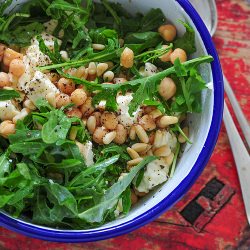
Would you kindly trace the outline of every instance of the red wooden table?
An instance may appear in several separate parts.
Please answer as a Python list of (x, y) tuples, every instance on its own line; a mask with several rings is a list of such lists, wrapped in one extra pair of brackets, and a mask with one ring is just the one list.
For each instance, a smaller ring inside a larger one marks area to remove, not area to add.
[[(26, 250), (32, 249), (41, 250), (46, 250), (51, 249), (56, 250), (96, 249), (107, 250), (119, 249), (123, 250), (152, 249), (176, 249), (180, 250), (193, 249), (225, 249), (229, 250), (234, 249), (250, 249), (250, 229), (247, 223), (236, 170), (227, 135), (223, 125), (221, 131), (217, 145), (212, 157), (201, 176), (193, 187), (184, 198), (169, 211), (153, 222), (144, 227), (129, 234), (102, 242), (78, 244), (66, 244), (52, 243), (29, 238), (12, 232), (0, 227), (0, 250), (15, 250), (19, 249)], [(241, 105), (249, 121), (250, 119), (250, 4), (245, 0), (217, 0), (219, 16), (219, 25), (216, 33), (214, 39), (221, 61), (225, 74), (230, 82)]]

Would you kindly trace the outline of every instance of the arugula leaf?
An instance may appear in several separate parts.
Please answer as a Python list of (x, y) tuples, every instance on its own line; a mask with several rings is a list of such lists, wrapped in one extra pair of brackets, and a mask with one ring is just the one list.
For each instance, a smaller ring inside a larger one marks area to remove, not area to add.
[(7, 152), (3, 154), (0, 157), (0, 178), (4, 177), (6, 173), (10, 173), (11, 163), (11, 162), (8, 157), (8, 153)]
[(0, 101), (11, 100), (9, 99), (19, 98), (20, 96), (20, 94), (16, 91), (14, 90), (0, 89)]
[(131, 191), (129, 186), (123, 193), (122, 196), (122, 201), (123, 213), (126, 214), (129, 212), (132, 204), (131, 201)]
[(98, 204), (91, 208), (79, 214), (78, 215), (80, 219), (84, 220), (89, 223), (98, 223), (102, 222), (105, 214), (106, 213), (116, 205), (120, 196), (127, 188), (129, 186), (136, 175), (145, 165), (151, 162), (156, 159), (156, 157), (150, 156), (148, 156), (141, 162), (136, 166), (131, 169), (129, 173), (120, 180), (113, 185), (107, 190)]
[(55, 111), (51, 111), (48, 115), (48, 121), (43, 125), (42, 132), (42, 138), (44, 142), (48, 144), (52, 144), (55, 143), (61, 139), (61, 140), (65, 140), (71, 126), (71, 120), (60, 110), (53, 110)]
[(182, 37), (178, 38), (173, 42), (174, 46), (174, 48), (180, 48), (184, 50), (188, 55), (193, 53), (196, 52), (195, 39), (195, 32), (194, 30), (189, 24), (182, 21), (180, 21), (184, 26), (186, 28), (186, 32)]

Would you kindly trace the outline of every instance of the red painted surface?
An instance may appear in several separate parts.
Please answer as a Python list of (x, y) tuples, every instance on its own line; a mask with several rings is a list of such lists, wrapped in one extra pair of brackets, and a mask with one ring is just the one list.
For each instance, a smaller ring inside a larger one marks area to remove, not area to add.
[[(200, 178), (186, 196), (171, 209), (155, 221), (142, 228), (131, 233), (123, 236), (101, 242), (80, 244), (63, 244), (53, 243), (32, 239), (12, 232), (0, 227), (0, 249), (7, 250), (28, 249), (45, 250), (74, 250), (78, 249), (113, 250), (119, 249), (123, 250), (152, 249), (158, 250), (165, 249), (176, 249), (180, 250), (195, 249), (225, 249), (229, 250), (234, 249), (249, 249), (250, 245), (250, 230), (248, 226), (243, 204), (236, 170), (225, 129), (223, 125), (217, 145), (212, 157)], [(231, 84), (246, 116), (250, 121), (250, 4), (245, 0), (217, 0), (219, 16), (219, 26), (214, 38), (215, 43), (220, 57), (224, 72)], [(202, 197), (198, 199), (198, 204), (209, 211), (209, 209), (213, 209), (215, 215), (206, 222), (201, 217), (204, 217), (204, 213), (200, 216), (202, 225), (201, 230), (195, 230), (192, 224), (185, 220), (180, 213), (190, 202), (196, 198), (208, 182), (215, 177), (220, 181), (225, 184), (226, 189), (221, 190), (222, 196), (216, 196), (215, 201), (211, 203), (207, 198)]]

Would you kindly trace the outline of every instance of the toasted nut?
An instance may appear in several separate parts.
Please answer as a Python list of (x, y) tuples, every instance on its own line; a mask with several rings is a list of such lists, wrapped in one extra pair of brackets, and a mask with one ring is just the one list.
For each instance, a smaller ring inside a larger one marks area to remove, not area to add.
[(174, 64), (174, 62), (178, 57), (181, 63), (188, 61), (187, 60), (187, 55), (185, 51), (182, 49), (178, 48), (174, 50), (170, 56), (171, 63)]
[(97, 66), (97, 75), (99, 78), (102, 74), (103, 76), (103, 74), (108, 68), (108, 64), (104, 63), (99, 63)]
[(146, 155), (149, 156), (153, 156), (154, 155), (152, 150), (151, 149), (147, 151)]
[(146, 143), (148, 143), (149, 142), (149, 138), (147, 134), (143, 128), (142, 126), (138, 125), (135, 126), (136, 133), (141, 142)]
[(122, 144), (125, 143), (125, 142), (127, 138), (127, 131), (124, 127), (123, 125), (119, 124), (118, 124), (116, 128), (116, 130), (117, 134), (115, 140), (114, 138), (114, 142), (118, 144)]
[(171, 153), (171, 148), (170, 150), (169, 146), (165, 145), (166, 146), (163, 146), (155, 150), (154, 153), (155, 156), (164, 157), (169, 156)]
[(162, 116), (162, 114), (160, 110), (156, 109), (157, 110), (154, 110), (149, 113), (150, 115), (150, 117), (151, 115), (153, 119), (155, 119), (161, 116)]
[[(56, 96), (56, 107), (59, 108), (60, 108), (69, 104), (70, 104), (70, 97), (66, 94), (58, 94), (60, 95)], [(48, 94), (46, 97), (46, 98), (48, 101), (49, 102), (48, 98)]]
[(169, 156), (165, 157), (163, 157), (163, 159), (166, 163), (169, 167), (173, 162), (174, 158), (174, 154), (172, 152)]
[(132, 140), (135, 140), (136, 138), (136, 133), (135, 126), (131, 126), (129, 134), (129, 138)]
[(63, 93), (69, 95), (75, 90), (75, 85), (71, 79), (62, 78), (58, 81), (57, 85), (58, 89)]
[(96, 65), (94, 62), (90, 62), (88, 68), (88, 74), (91, 75), (95, 75), (97, 70)]
[(25, 70), (25, 66), (22, 60), (20, 59), (14, 59), (10, 62), (9, 69), (9, 73), (13, 74), (14, 76), (18, 78), (22, 76), (24, 74)]
[[(173, 51), (171, 48), (168, 52), (158, 58), (163, 62), (169, 62), (170, 60), (170, 56)], [(166, 45), (163, 45), (162, 48), (164, 49), (166, 49), (170, 46)]]
[(3, 44), (0, 43), (0, 63), (2, 61), (4, 54), (4, 52), (7, 48), (7, 46)]
[(94, 107), (92, 105), (92, 98), (90, 97), (88, 97), (83, 105), (80, 106), (81, 112), (82, 112), (84, 116), (88, 116), (94, 112)]
[(5, 66), (10, 66), (11, 61), (15, 59), (23, 59), (23, 55), (9, 48), (8, 48), (4, 51), (3, 62)]
[(135, 143), (137, 144), (133, 144), (131, 148), (137, 152), (138, 153), (139, 153), (143, 152), (147, 150), (149, 145), (145, 143)]
[(60, 76), (56, 73), (52, 72), (48, 72), (47, 74), (46, 72), (46, 75), (51, 82), (55, 84), (56, 83), (57, 83), (60, 78)]
[(77, 69), (75, 68), (69, 68), (71, 69), (67, 69), (66, 72), (68, 74), (72, 76), (76, 76), (77, 72)]
[[(186, 141), (185, 137), (181, 134), (179, 134), (178, 138), (178, 142), (181, 143), (185, 143)], [(184, 127), (182, 130), (187, 137), (189, 136), (189, 128), (188, 127)]]
[(114, 78), (113, 81), (116, 85), (117, 84), (126, 82), (128, 81), (124, 78)]
[(85, 74), (86, 70), (84, 66), (80, 66), (82, 67), (77, 68), (75, 75), (76, 77), (81, 78), (85, 76)]
[(154, 144), (154, 147), (158, 148), (159, 147), (162, 145), (163, 134), (162, 133), (160, 130), (157, 130), (155, 134), (154, 142), (153, 146)]
[(96, 128), (95, 132), (94, 130), (93, 139), (94, 141), (99, 144), (103, 144), (103, 139), (104, 137), (108, 132), (105, 128), (101, 127), (97, 127), (99, 128)]
[(0, 88), (6, 87), (7, 86), (11, 86), (10, 78), (8, 74), (4, 72), (0, 72)]
[(106, 127), (108, 130), (112, 130), (116, 129), (116, 128), (118, 124), (118, 120), (115, 114), (111, 112), (104, 112), (101, 117), (101, 121), (102, 125)]
[(101, 44), (92, 44), (92, 48), (95, 50), (96, 50), (100, 51), (105, 49), (105, 45)]
[(138, 165), (143, 159), (144, 158), (139, 157), (141, 158), (134, 159), (127, 162), (127, 164), (129, 167)]
[(138, 198), (133, 190), (131, 188), (131, 202), (133, 205), (137, 203), (138, 199)]
[(56, 107), (57, 98), (56, 100), (57, 95), (55, 93), (51, 92), (47, 94), (46, 97), (45, 97), (49, 104), (53, 106), (54, 107)]
[(0, 125), (0, 135), (4, 137), (5, 138), (7, 138), (10, 134), (14, 134), (15, 132), (15, 124), (13, 122), (9, 120), (7, 120), (3, 121)]
[(105, 82), (112, 82), (112, 81), (114, 78), (114, 73), (112, 71), (108, 71), (103, 74), (103, 78)]
[(96, 121), (96, 126), (101, 126), (101, 113), (99, 112), (94, 112), (92, 115), (95, 117)]
[(135, 159), (140, 157), (140, 155), (133, 149), (129, 147), (128, 146), (127, 151), (128, 153), (132, 159)]
[(28, 99), (24, 101), (23, 105), (26, 109), (27, 108), (31, 110), (36, 110), (36, 107), (31, 100)]
[(159, 127), (161, 128), (165, 128), (170, 125), (172, 125), (178, 123), (178, 118), (174, 116), (164, 116), (160, 118), (159, 123)]
[(139, 123), (143, 128), (143, 129), (147, 131), (151, 131), (155, 129), (156, 127), (155, 121), (154, 120), (152, 116), (150, 115), (144, 115), (144, 116), (140, 118)]
[(164, 39), (165, 40), (168, 42), (170, 42), (174, 40), (176, 36), (177, 32), (177, 31), (175, 26), (170, 24), (166, 24), (168, 25), (163, 25), (159, 27), (158, 31)]
[(143, 112), (147, 114), (151, 113), (153, 111), (157, 109), (153, 106), (146, 106), (144, 107), (143, 108)]
[(160, 84), (158, 90), (159, 94), (166, 100), (168, 100), (174, 96), (176, 92), (176, 86), (174, 82), (171, 78), (167, 77), (163, 79)]
[(125, 67), (126, 68), (132, 68), (132, 67), (134, 63), (134, 54), (133, 50), (130, 49), (126, 47), (122, 53), (121, 56), (120, 62), (121, 66)]
[(96, 121), (96, 117), (94, 116), (90, 116), (88, 119), (86, 124), (88, 129), (91, 134), (93, 134), (95, 130), (97, 125)]
[(155, 132), (151, 132), (149, 136), (149, 142), (152, 146), (153, 145), (155, 137)]
[(136, 189), (134, 189), (135, 194), (139, 197), (143, 197), (148, 193), (142, 192), (140, 192)]
[(117, 131), (113, 131), (108, 133), (103, 137), (103, 143), (107, 145), (111, 143), (115, 138), (117, 133), (115, 132)]
[(82, 89), (77, 89), (73, 91), (71, 95), (71, 100), (76, 106), (80, 106), (84, 104), (85, 103), (87, 99), (87, 95), (85, 91)]
[(80, 109), (76, 108), (72, 108), (66, 112), (66, 115), (71, 118), (72, 117), (78, 117), (80, 120), (82, 117), (82, 111), (81, 113)]

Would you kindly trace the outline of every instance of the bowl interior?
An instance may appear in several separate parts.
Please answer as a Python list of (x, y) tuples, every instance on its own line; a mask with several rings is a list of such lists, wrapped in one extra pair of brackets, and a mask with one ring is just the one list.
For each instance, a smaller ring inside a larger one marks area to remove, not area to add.
[[(189, 173), (197, 160), (207, 138), (212, 119), (214, 99), (214, 94), (212, 89), (208, 89), (202, 92), (202, 102), (203, 112), (200, 114), (192, 114), (188, 116), (188, 121), (190, 128), (190, 138), (193, 143), (192, 145), (186, 145), (182, 156), (178, 163), (174, 177), (164, 184), (160, 186), (143, 198), (136, 205), (126, 217), (120, 218), (99, 228), (93, 229), (90, 231), (101, 230), (105, 228), (116, 227), (124, 223), (132, 220), (136, 217), (150, 210), (175, 190), (175, 189)], [(192, 25), (196, 32), (196, 44), (197, 52), (191, 57), (197, 57), (203, 55), (207, 55), (206, 49), (199, 34), (190, 18), (175, 0), (158, 0), (154, 1), (150, 0), (121, 0), (112, 2), (120, 2), (127, 10), (133, 13), (140, 12), (144, 13), (148, 11), (152, 8), (161, 8), (168, 20), (176, 26), (178, 30), (178, 35), (181, 35), (186, 31), (178, 21), (178, 19), (185, 21)], [(201, 66), (200, 70), (207, 83), (211, 82), (213, 78), (210, 65), (206, 64)], [(25, 2), (23, 1), (18, 1), (18, 3)], [(43, 228), (45, 227), (37, 226)]]

